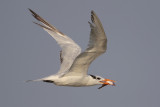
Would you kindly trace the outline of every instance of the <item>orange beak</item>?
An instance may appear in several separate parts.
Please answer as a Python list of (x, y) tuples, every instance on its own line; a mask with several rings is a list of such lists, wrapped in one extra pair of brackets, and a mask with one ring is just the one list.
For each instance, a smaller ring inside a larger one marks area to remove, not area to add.
[(115, 85), (115, 83), (116, 81), (108, 79), (105, 79), (99, 82), (102, 83), (102, 86), (97, 89), (100, 89), (105, 86), (108, 85), (116, 86)]

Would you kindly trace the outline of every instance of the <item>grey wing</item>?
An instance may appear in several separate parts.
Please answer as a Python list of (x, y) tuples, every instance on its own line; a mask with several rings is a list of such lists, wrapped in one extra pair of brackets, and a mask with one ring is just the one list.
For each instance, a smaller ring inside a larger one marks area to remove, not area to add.
[(106, 51), (107, 47), (107, 38), (104, 31), (103, 27), (99, 19), (93, 10), (92, 12), (91, 10), (91, 19), (92, 23), (90, 22), (89, 22), (91, 30), (90, 35), (90, 39), (89, 41), (88, 48), (78, 56), (77, 57), (73, 63), (70, 69), (70, 71), (64, 76), (75, 75), (86, 75), (88, 71), (89, 66), (92, 62), (95, 59)]
[(60, 69), (58, 73), (62, 73), (62, 74), (68, 70), (71, 66), (76, 57), (81, 53), (81, 49), (78, 44), (75, 43), (72, 39), (65, 35), (53, 26), (46, 21), (36, 13), (33, 10), (29, 9), (32, 14), (35, 18), (36, 19), (42, 23), (42, 24), (37, 23), (33, 22), (36, 24), (40, 26), (46, 31), (55, 39), (62, 49), (60, 52), (60, 57), (61, 65)]

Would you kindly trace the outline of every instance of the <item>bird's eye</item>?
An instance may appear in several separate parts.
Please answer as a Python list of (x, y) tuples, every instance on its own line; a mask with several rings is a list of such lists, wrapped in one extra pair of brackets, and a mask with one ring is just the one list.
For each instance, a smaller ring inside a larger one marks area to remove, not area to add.
[(100, 80), (102, 78), (97, 77), (97, 80)]

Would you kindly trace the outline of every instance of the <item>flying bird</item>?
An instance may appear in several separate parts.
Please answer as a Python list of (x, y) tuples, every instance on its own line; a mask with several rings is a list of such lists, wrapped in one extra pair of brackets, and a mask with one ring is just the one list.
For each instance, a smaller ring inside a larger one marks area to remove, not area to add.
[(52, 25), (50, 24), (44, 19), (32, 10), (30, 8), (29, 10), (32, 14), (34, 18), (41, 22), (41, 24), (34, 22), (33, 22), (41, 27), (53, 37), (60, 46), (62, 49), (60, 52), (60, 59), (61, 65), (59, 71), (55, 74), (39, 79), (33, 80), (27, 80), (30, 81), (41, 81), (49, 83), (52, 83), (59, 86), (63, 86), (80, 87), (86, 86), (101, 85), (98, 89), (100, 89), (105, 86), (110, 85), (115, 86), (115, 81), (110, 79), (102, 78), (104, 77), (88, 74), (88, 69), (90, 65), (97, 57), (106, 52), (107, 46), (107, 38), (102, 25), (99, 19), (93, 10), (91, 12), (91, 22), (88, 22), (90, 26), (91, 31), (90, 32), (90, 39), (88, 44), (88, 48), (83, 52), (81, 52), (81, 50), (80, 46), (76, 43), (69, 37), (61, 32), (56, 28)]

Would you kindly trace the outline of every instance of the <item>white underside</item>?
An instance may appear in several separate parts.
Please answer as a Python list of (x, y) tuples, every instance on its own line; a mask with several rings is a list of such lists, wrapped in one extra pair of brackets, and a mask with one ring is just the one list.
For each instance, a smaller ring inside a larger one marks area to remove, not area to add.
[(59, 77), (59, 75), (53, 75), (40, 79), (36, 80), (39, 81), (48, 80), (53, 81), (54, 84), (60, 86), (69, 86), (76, 87), (87, 86), (91, 86), (101, 84), (101, 83), (89, 76), (88, 75), (84, 76), (69, 76)]

